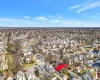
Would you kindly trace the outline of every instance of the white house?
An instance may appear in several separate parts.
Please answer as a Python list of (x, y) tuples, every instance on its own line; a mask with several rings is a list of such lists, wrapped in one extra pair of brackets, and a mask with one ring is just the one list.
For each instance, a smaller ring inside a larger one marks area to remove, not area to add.
[(4, 70), (8, 69), (8, 67), (7, 62), (5, 58), (5, 54), (0, 54), (0, 70)]
[(67, 76), (65, 75), (64, 74), (63, 80), (67, 80)]
[(55, 78), (52, 78), (52, 80), (57, 80), (57, 77), (53, 77)]
[(29, 80), (35, 80), (36, 78), (36, 76), (31, 72), (33, 71), (28, 70), (27, 69), (26, 76), (28, 79)]
[(35, 56), (35, 60), (38, 65), (40, 65), (44, 66), (45, 64), (44, 57), (40, 54), (36, 54)]
[(26, 80), (25, 74), (23, 72), (19, 71), (16, 75), (16, 80)]
[(0, 70), (4, 70), (8, 69), (8, 65), (5, 63), (1, 63)]
[(14, 80), (12, 79), (14, 78), (10, 77), (6, 80)]
[(29, 55), (33, 54), (32, 53), (32, 49), (28, 42), (29, 41), (25, 41), (24, 43), (23, 41), (23, 52), (24, 56)]

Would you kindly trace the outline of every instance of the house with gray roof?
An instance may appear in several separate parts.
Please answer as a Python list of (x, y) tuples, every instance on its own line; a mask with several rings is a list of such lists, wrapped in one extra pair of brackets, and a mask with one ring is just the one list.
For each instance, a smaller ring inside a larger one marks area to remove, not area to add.
[(25, 73), (21, 71), (17, 71), (19, 72), (15, 75), (15, 79), (18, 80), (26, 80)]
[(44, 67), (39, 65), (38, 64), (35, 68), (35, 74), (39, 76), (44, 75), (46, 72)]

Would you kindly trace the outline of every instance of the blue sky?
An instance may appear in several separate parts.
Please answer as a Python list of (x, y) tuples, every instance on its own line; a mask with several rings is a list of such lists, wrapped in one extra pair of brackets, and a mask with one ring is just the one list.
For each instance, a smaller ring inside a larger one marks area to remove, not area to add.
[(99, 19), (100, 13), (100, 0), (0, 0), (0, 26), (11, 27), (57, 27), (55, 26), (64, 27), (96, 27), (100, 27), (100, 17)]

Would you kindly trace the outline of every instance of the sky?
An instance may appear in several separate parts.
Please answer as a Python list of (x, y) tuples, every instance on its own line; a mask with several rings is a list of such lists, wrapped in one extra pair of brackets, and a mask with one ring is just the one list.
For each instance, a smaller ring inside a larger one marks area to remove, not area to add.
[(56, 26), (61, 27), (100, 27), (100, 0), (0, 0), (0, 26), (3, 27), (58, 27)]

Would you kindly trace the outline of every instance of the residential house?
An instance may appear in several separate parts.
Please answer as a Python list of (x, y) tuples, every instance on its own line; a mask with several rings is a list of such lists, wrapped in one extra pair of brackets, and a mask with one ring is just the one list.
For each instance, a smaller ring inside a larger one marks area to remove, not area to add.
[(26, 55), (24, 59), (25, 64), (26, 63), (30, 63), (32, 61), (31, 56), (32, 55)]
[(40, 65), (37, 65), (35, 68), (35, 73), (37, 76), (41, 76), (45, 74), (46, 72), (44, 67)]
[(53, 77), (55, 78), (52, 78), (52, 80), (57, 80), (57, 77)]
[(14, 80), (14, 79), (10, 77), (6, 80)]
[(70, 65), (74, 64), (74, 55), (70, 55), (69, 64)]
[(54, 72), (54, 68), (50, 63), (46, 62), (44, 67), (47, 72), (49, 73)]
[(79, 54), (79, 60), (82, 61), (83, 61), (83, 55)]
[(83, 79), (76, 74), (70, 70), (68, 71), (70, 75), (74, 78), (78, 80), (82, 80)]
[(22, 48), (24, 56), (29, 55), (33, 54), (32, 53), (32, 49), (28, 42), (29, 41), (25, 41), (24, 43), (23, 41), (23, 50)]
[(15, 79), (18, 80), (26, 80), (26, 77), (24, 72), (21, 71), (17, 71), (19, 72), (15, 75)]
[(8, 69), (8, 67), (7, 63), (1, 63), (0, 66), (0, 70), (4, 70)]
[(36, 54), (34, 58), (35, 58), (35, 62), (39, 65), (44, 66), (45, 65), (45, 61), (43, 56), (40, 54)]
[(99, 49), (94, 48), (93, 52), (94, 54), (98, 54), (99, 53)]
[(65, 75), (64, 74), (63, 80), (67, 80), (67, 76)]
[(74, 56), (74, 62), (79, 62), (79, 56), (80, 55), (76, 54)]
[(14, 78), (12, 77), (14, 77), (12, 72), (8, 71), (10, 72), (7, 72), (4, 80), (13, 80)]
[(5, 54), (0, 54), (0, 70), (4, 70), (8, 69), (7, 60), (6, 62)]
[(70, 61), (70, 57), (66, 56), (64, 59), (63, 63), (64, 61), (64, 63), (70, 65), (68, 64), (72, 64), (68, 61)]
[[(1, 51), (4, 50), (5, 44), (4, 42), (0, 42), (0, 51)], [(2, 52), (0, 52), (0, 53), (1, 53)]]
[(27, 72), (25, 73), (28, 80), (35, 80), (36, 79), (36, 75), (35, 77), (34, 73), (31, 72), (33, 71), (27, 70)]

